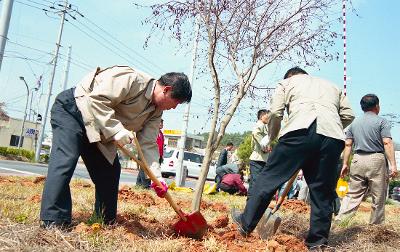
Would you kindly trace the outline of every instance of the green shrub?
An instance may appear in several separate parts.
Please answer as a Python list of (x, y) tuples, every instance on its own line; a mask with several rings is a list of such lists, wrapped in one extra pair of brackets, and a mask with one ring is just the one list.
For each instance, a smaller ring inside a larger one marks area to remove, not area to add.
[(238, 156), (246, 165), (249, 164), (249, 158), (252, 152), (251, 141), (252, 137), (251, 134), (250, 134), (245, 137), (243, 142), (239, 145), (238, 150)]
[(23, 157), (24, 157), (30, 160), (33, 160), (34, 156), (34, 152), (23, 149), (14, 148), (10, 147), (0, 147), (0, 155), (6, 156)]

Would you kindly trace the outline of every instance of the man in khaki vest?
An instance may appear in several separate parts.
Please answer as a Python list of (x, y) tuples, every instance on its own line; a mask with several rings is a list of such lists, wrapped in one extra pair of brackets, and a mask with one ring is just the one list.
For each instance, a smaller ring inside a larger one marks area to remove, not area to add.
[[(95, 185), (96, 197), (94, 213), (103, 219), (105, 224), (110, 224), (115, 221), (117, 209), (118, 188), (121, 169), (114, 141), (122, 145), (129, 144), (133, 139), (132, 130), (136, 134), (146, 160), (154, 174), (161, 178), (158, 147), (155, 141), (158, 133), (162, 114), (164, 110), (175, 109), (178, 104), (191, 101), (192, 94), (191, 86), (186, 75), (182, 73), (166, 73), (157, 80), (141, 72), (126, 66), (115, 66), (103, 69), (98, 68), (84, 77), (74, 88), (61, 92), (56, 98), (51, 111), (51, 121), (53, 136), (53, 144), (48, 169), (48, 173), (42, 196), (40, 218), (44, 227), (67, 227), (71, 222), (72, 205), (69, 184), (79, 157), (81, 156)], [(165, 181), (162, 188), (153, 186), (158, 196), (163, 197), (167, 189)]]
[(262, 109), (257, 112), (257, 120), (256, 124), (253, 129), (252, 134), (252, 138), (251, 145), (253, 150), (249, 158), (250, 162), (249, 161), (250, 169), (250, 175), (248, 195), (249, 197), (253, 186), (259, 173), (261, 172), (265, 165), (268, 157), (269, 152), (262, 142), (263, 138), (268, 137), (268, 131), (267, 126), (269, 118), (269, 110)]
[[(338, 164), (339, 157), (344, 147), (344, 134), (343, 129), (352, 122), (354, 116), (346, 97), (335, 85), (326, 80), (309, 75), (302, 69), (296, 67), (287, 71), (283, 80), (278, 83), (271, 104), (271, 115), (268, 123), (270, 143), (280, 135), (278, 143), (269, 155), (266, 165), (258, 176), (242, 213), (236, 209), (232, 209), (231, 215), (233, 220), (238, 226), (238, 230), (243, 236), (247, 236), (253, 231), (266, 210), (277, 188), (292, 177), (301, 168), (311, 192), (311, 206), (310, 229), (305, 242), (309, 248), (318, 250), (327, 245), (333, 209), (333, 202), (336, 196), (335, 189), (339, 173)], [(280, 131), (281, 123), (285, 109), (288, 115), (288, 120)]]

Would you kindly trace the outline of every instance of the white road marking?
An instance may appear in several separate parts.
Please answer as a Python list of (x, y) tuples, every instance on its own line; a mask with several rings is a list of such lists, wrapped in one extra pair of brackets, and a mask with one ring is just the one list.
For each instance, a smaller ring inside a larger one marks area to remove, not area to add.
[(0, 169), (7, 170), (7, 171), (11, 171), (25, 174), (38, 176), (42, 176), (41, 174), (29, 172), (27, 171), (22, 171), (14, 169), (2, 167), (0, 167)]

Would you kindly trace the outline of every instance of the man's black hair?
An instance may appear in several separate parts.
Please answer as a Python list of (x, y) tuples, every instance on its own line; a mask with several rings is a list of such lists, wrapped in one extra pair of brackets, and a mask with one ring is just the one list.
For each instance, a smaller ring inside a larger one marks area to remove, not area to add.
[(233, 143), (231, 142), (229, 142), (225, 145), (228, 146), (233, 146)]
[(374, 94), (368, 94), (363, 96), (360, 102), (361, 107), (364, 112), (370, 111), (376, 107), (378, 104), (379, 106), (379, 98)]
[(271, 111), (264, 109), (262, 109), (258, 111), (257, 114), (257, 119), (260, 120), (263, 115), (271, 113), (269, 112)]
[(298, 74), (308, 74), (308, 73), (299, 67), (295, 66), (297, 67), (294, 67), (288, 70), (284, 76), (284, 79), (286, 79)]
[(192, 91), (190, 83), (187, 76), (183, 73), (171, 72), (165, 74), (160, 77), (159, 82), (162, 86), (171, 86), (172, 90), (171, 97), (178, 100), (182, 103), (187, 102), (188, 104), (191, 100), (192, 95)]

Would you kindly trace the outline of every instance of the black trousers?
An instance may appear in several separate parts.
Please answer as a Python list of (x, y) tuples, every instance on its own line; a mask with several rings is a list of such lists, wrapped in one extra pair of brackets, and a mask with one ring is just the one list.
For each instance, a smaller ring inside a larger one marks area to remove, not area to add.
[(249, 183), (248, 196), (247, 200), (250, 197), (252, 189), (258, 176), (264, 167), (266, 163), (267, 162), (250, 160), (249, 164), (250, 166), (250, 176)]
[(40, 219), (46, 221), (53, 221), (57, 223), (71, 223), (72, 203), (69, 184), (75, 169), (79, 156), (81, 156), (86, 166), (92, 180), (95, 185), (95, 214), (102, 216), (105, 223), (112, 223), (116, 217), (117, 208), (118, 190), (121, 168), (117, 155), (113, 164), (110, 164), (97, 147), (97, 143), (89, 143), (84, 126), (81, 114), (76, 105), (75, 99), (73, 95), (74, 89), (70, 89), (60, 93), (56, 98), (51, 110), (51, 123), (53, 135), (53, 142), (49, 162), (47, 178), (44, 187), (41, 204)]
[(339, 171), (338, 166), (338, 159), (344, 147), (343, 141), (320, 135), (316, 133), (316, 121), (307, 129), (294, 131), (287, 134), (280, 138), (278, 143), (271, 153), (264, 168), (258, 176), (255, 184), (248, 199), (245, 209), (241, 216), (241, 220), (243, 227), (246, 232), (250, 232), (254, 230), (265, 211), (278, 187), (288, 180), (298, 169), (303, 169), (303, 173), (310, 190), (311, 207), (310, 228), (306, 241), (307, 246), (311, 247), (318, 245), (327, 244), (329, 232), (331, 225), (333, 206), (333, 202), (336, 196), (335, 188)]

